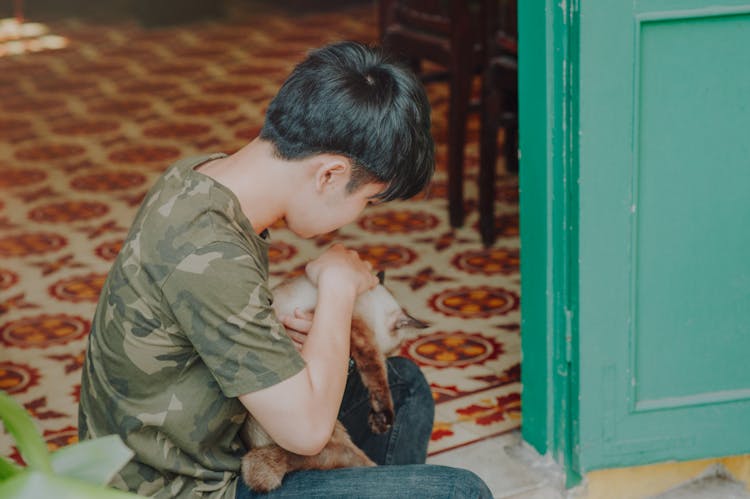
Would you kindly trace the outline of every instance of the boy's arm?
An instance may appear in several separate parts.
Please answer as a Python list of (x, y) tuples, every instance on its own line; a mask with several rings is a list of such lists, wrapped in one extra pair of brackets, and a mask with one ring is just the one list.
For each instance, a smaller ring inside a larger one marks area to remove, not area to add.
[(349, 251), (340, 246), (335, 246), (307, 266), (308, 277), (318, 286), (318, 299), (312, 325), (301, 352), (307, 366), (299, 373), (273, 386), (240, 396), (241, 401), (276, 443), (282, 447), (297, 454), (310, 455), (319, 453), (331, 437), (345, 387), (348, 365), (351, 318), (355, 300), (358, 294), (374, 287), (378, 281), (371, 271), (371, 265), (359, 259), (355, 252)]

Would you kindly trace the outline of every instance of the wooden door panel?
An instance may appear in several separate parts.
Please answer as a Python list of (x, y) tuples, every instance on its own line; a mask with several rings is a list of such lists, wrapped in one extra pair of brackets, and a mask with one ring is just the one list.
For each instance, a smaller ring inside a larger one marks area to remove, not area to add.
[(693, 14), (643, 15), (637, 18), (636, 97), (633, 226), (633, 338), (635, 409), (652, 409), (750, 397), (750, 370), (746, 367), (750, 350), (750, 137), (750, 14)]
[(577, 212), (577, 293), (573, 313), (574, 372), (573, 427), (577, 471), (641, 464), (672, 459), (690, 459), (750, 452), (750, 433), (745, 429), (750, 416), (750, 269), (750, 8), (748, 1), (652, 0), (606, 2), (583, 0), (572, 27), (581, 36), (571, 61), (581, 72), (573, 93), (579, 118), (573, 153), (578, 159)]

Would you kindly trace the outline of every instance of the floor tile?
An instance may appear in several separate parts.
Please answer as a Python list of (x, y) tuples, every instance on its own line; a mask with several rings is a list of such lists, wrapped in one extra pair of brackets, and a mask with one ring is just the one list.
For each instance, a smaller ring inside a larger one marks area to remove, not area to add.
[(538, 489), (544, 486), (544, 479), (533, 473), (522, 463), (510, 457), (505, 449), (518, 443), (520, 437), (517, 432), (511, 432), (452, 450), (428, 458), (428, 463), (459, 467), (471, 470), (484, 480), (496, 498), (510, 497), (514, 495)]

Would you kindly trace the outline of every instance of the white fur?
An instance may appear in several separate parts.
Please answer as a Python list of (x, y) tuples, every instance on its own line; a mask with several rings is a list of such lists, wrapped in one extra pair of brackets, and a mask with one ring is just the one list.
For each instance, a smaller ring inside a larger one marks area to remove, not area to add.
[[(355, 304), (354, 315), (362, 320), (374, 333), (379, 349), (386, 353), (397, 347), (403, 339), (404, 331), (396, 327), (399, 322), (408, 317), (392, 295), (384, 286), (380, 285), (360, 295)], [(278, 317), (294, 315), (295, 308), (305, 311), (313, 311), (317, 301), (317, 289), (307, 277), (303, 275), (284, 282), (273, 288), (273, 307)]]

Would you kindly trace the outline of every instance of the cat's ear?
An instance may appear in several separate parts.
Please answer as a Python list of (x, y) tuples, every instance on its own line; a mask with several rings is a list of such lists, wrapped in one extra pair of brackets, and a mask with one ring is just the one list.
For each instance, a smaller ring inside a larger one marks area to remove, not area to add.
[(378, 278), (379, 282), (380, 285), (384, 285), (385, 273), (385, 272), (383, 269), (376, 274)]
[(404, 311), (402, 309), (402, 314), (396, 322), (395, 327), (396, 329), (407, 328), (423, 329), (429, 327), (429, 323), (420, 320), (413, 317)]

